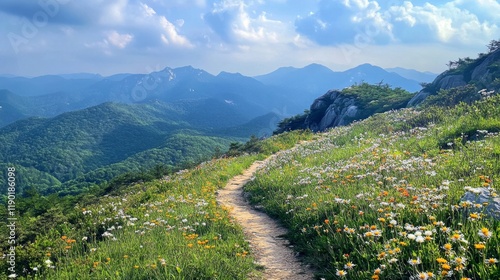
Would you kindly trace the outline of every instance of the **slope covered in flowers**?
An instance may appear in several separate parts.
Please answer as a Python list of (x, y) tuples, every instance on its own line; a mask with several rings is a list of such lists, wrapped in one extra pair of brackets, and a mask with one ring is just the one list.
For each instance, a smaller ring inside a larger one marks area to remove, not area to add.
[(486, 193), (492, 199), (499, 195), (500, 162), (500, 95), (485, 98), (472, 105), (461, 104), (452, 109), (430, 108), (420, 111), (406, 109), (376, 115), (364, 121), (345, 127), (339, 127), (321, 135), (321, 139), (303, 144), (295, 149), (282, 152), (257, 173), (256, 179), (246, 187), (254, 204), (261, 205), (266, 212), (279, 220), (290, 230), (289, 237), (308, 262), (318, 269), (320, 279), (500, 279), (500, 223), (485, 215), (487, 205), (459, 199), (467, 192), (479, 194), (480, 188), (487, 189)]

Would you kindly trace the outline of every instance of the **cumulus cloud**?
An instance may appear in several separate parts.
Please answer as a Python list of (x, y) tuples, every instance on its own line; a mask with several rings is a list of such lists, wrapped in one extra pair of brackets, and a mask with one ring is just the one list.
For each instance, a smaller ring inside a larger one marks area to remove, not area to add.
[(100, 41), (96, 41), (89, 43), (85, 43), (84, 45), (86, 48), (97, 49), (110, 56), (113, 52), (113, 48), (122, 49), (126, 48), (129, 43), (133, 41), (134, 36), (126, 33), (122, 34), (115, 30), (110, 31), (104, 32), (103, 37)]
[(336, 45), (346, 43), (354, 43), (361, 35), (365, 41), (380, 43), (386, 43), (392, 40), (391, 26), (382, 13), (379, 5), (376, 1), (360, 0), (320, 0), (318, 11), (310, 13), (309, 15), (300, 17), (296, 19), (295, 24), (296, 32), (302, 35), (321, 45)]
[[(427, 42), (431, 42), (435, 41), (445, 43), (474, 43), (474, 41), (481, 41), (487, 38), (492, 38), (499, 32), (499, 27), (494, 23), (479, 19), (477, 14), (470, 11), (466, 1), (458, 1), (448, 2), (440, 6), (427, 3), (421, 6), (416, 6), (407, 0), (403, 5), (391, 7), (387, 12), (393, 20), (395, 34), (402, 42), (411, 43), (422, 41)], [(490, 1), (482, 0), (486, 2), (484, 7), (496, 8)]]
[(121, 49), (125, 48), (132, 40), (133, 38), (133, 36), (129, 34), (120, 34), (116, 31), (113, 31), (109, 33), (107, 37), (107, 41), (112, 45)]
[(391, 5), (384, 2), (384, 9), (376, 0), (321, 0), (318, 6), (318, 10), (307, 15), (297, 18), (295, 25), (297, 33), (321, 45), (355, 44), (357, 39), (362, 38), (364, 43), (381, 44), (392, 42), (409, 43), (425, 43), (430, 42), (453, 43), (471, 43), (475, 41), (483, 41), (487, 38), (494, 38), (499, 31), (499, 27), (496, 23), (500, 21), (500, 4), (494, 0), (456, 0), (445, 2), (439, 5), (427, 2), (418, 5), (408, 1)]
[(172, 44), (174, 45), (192, 48), (193, 46), (185, 36), (179, 35), (175, 26), (163, 16), (162, 15), (159, 19), (160, 24), (163, 29), (163, 33), (161, 34), (161, 38), (164, 43), (168, 45)]
[(283, 23), (278, 20), (269, 19), (267, 13), (263, 11), (257, 14), (247, 12), (251, 6), (262, 4), (262, 3), (250, 1), (248, 4), (244, 1), (224, 0), (214, 4), (212, 11), (203, 15), (203, 19), (220, 38), (227, 43), (245, 44), (250, 43), (270, 43), (279, 41), (279, 32), (284, 29)]
[(156, 11), (150, 7), (146, 4), (142, 3), (140, 3), (140, 5), (143, 11), (144, 15), (150, 17), (156, 15)]
[[(107, 26), (117, 28), (128, 31), (126, 35), (118, 35), (114, 33), (107, 34), (106, 41), (117, 47), (123, 48), (134, 39), (132, 47), (139, 48), (146, 48), (177, 47), (192, 48), (194, 46), (186, 36), (182, 34), (179, 29), (183, 27), (183, 19), (177, 19), (177, 26), (172, 23), (166, 16), (158, 12), (152, 7), (142, 2), (133, 3), (129, 2), (127, 6), (122, 7), (123, 0), (117, 1), (101, 14), (101, 18), (109, 15), (110, 19), (101, 22), (100, 26)], [(128, 11), (118, 16), (114, 15), (121, 9), (125, 9)]]
[[(437, 1), (417, 0), (412, 1), (352, 0), (318, 0), (310, 1), (264, 0), (90, 0), (83, 1), (64, 0), (0, 0), (0, 36), (7, 39), (9, 34), (15, 34), (19, 40), (13, 43), (8, 40), (0, 41), (0, 56), (11, 55), (16, 51), (22, 55), (15, 56), (19, 64), (27, 71), (37, 68), (39, 73), (43, 72), (39, 58), (44, 57), (49, 62), (46, 67), (52, 69), (56, 60), (60, 59), (63, 69), (85, 65), (96, 71), (134, 71), (132, 65), (144, 68), (144, 64), (155, 65), (161, 56), (168, 66), (194, 65), (214, 71), (226, 70), (263, 69), (271, 64), (276, 67), (287, 65), (303, 66), (312, 62), (329, 64), (340, 63), (346, 67), (366, 62), (375, 63), (389, 61), (396, 55), (408, 53), (409, 58), (398, 59), (395, 63), (407, 61), (406, 67), (411, 67), (416, 53), (425, 53), (425, 57), (433, 55), (430, 62), (444, 68), (444, 62), (437, 62), (436, 57), (454, 58), (473, 54), (485, 50), (485, 45), (500, 34), (500, 2), (496, 0), (441, 0)], [(30, 30), (26, 24), (33, 24), (33, 16), (39, 12), (49, 13), (48, 23), (40, 23)], [(39, 3), (58, 2), (60, 6), (48, 8)], [(452, 50), (463, 50), (460, 56)], [(261, 58), (259, 63), (255, 64), (255, 57)], [(9, 64), (0, 69), (8, 69)], [(127, 64), (122, 63), (125, 57)]]

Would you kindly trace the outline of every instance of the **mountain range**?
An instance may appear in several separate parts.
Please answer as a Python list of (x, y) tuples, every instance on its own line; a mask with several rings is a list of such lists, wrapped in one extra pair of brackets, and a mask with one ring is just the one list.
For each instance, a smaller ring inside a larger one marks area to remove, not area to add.
[(364, 82), (372, 84), (377, 83), (389, 84), (394, 87), (400, 87), (408, 91), (413, 92), (421, 90), (420, 81), (406, 78), (396, 73), (387, 71), (379, 67), (368, 64), (363, 64), (351, 69), (341, 72), (336, 72), (320, 64), (312, 64), (302, 68), (286, 67), (280, 68), (275, 71), (265, 75), (257, 76), (254, 78), (265, 84), (278, 86), (283, 88), (292, 89), (299, 89), (303, 96), (293, 96), (304, 102), (311, 103), (311, 100), (305, 100), (305, 96), (309, 97), (309, 95), (318, 96), (318, 93), (323, 93), (331, 89), (340, 89)]
[(187, 100), (211, 99), (221, 101), (234, 108), (242, 115), (240, 124), (272, 111), (283, 116), (291, 115), (302, 112), (317, 96), (333, 88), (341, 89), (357, 83), (365, 82), (372, 83), (385, 83), (414, 92), (421, 88), (419, 83), (428, 80), (413, 80), (402, 76), (423, 79), (432, 74), (403, 69), (387, 71), (379, 67), (367, 63), (343, 72), (337, 72), (318, 64), (312, 64), (302, 68), (284, 67), (264, 75), (249, 77), (236, 73), (221, 72), (217, 75), (213, 75), (203, 70), (190, 67), (168, 68), (147, 74), (118, 74), (108, 77), (87, 73), (42, 76), (31, 78), (22, 77), (0, 76), (0, 127), (30, 116), (45, 117), (53, 117), (65, 112), (75, 111), (108, 102), (116, 102), (128, 104), (148, 102), (154, 100), (171, 103)]

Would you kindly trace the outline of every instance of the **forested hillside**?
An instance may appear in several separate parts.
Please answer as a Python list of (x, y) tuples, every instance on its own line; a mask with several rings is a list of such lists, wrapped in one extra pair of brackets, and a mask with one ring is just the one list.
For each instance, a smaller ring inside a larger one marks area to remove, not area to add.
[[(107, 103), (79, 111), (66, 113), (50, 119), (32, 118), (20, 121), (0, 129), (1, 166), (13, 165), (20, 171), (19, 176), (21, 183), (18, 190), (21, 195), (25, 189), (34, 188), (44, 195), (56, 192), (63, 194), (76, 193), (95, 186), (123, 173), (144, 171), (159, 165), (166, 169), (172, 168), (184, 164), (198, 162), (215, 154), (226, 151), (232, 141), (242, 141), (262, 129), (269, 129), (269, 123), (261, 123), (250, 128), (246, 126), (239, 127), (241, 120), (236, 117), (233, 111), (220, 109), (217, 114), (199, 110), (191, 110), (200, 102), (193, 101), (181, 106), (175, 106), (160, 102), (130, 105), (113, 103)], [(216, 107), (217, 102), (213, 101), (212, 107)]]

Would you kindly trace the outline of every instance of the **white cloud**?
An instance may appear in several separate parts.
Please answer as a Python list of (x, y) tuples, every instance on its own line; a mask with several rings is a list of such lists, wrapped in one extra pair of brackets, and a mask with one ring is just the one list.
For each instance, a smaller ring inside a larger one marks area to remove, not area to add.
[(257, 43), (257, 42), (264, 43), (274, 43), (278, 42), (278, 34), (276, 29), (280, 29), (282, 24), (280, 21), (272, 20), (268, 19), (265, 12), (261, 13), (257, 18), (251, 18), (247, 12), (241, 9), (237, 20), (233, 26), (233, 30), (236, 36), (240, 39), (244, 41), (252, 42)]
[(403, 22), (407, 23), (410, 27), (413, 27), (416, 23), (416, 19), (414, 15), (412, 15), (412, 12), (413, 6), (411, 2), (404, 2), (404, 4), (400, 6), (394, 6), (389, 9), (389, 13), (391, 13), (393, 17), (393, 20), (397, 22)]
[[(415, 6), (410, 2), (406, 1), (403, 5), (391, 7), (388, 12), (391, 16), (395, 25), (402, 24), (407, 26), (399, 26), (399, 32), (394, 35), (405, 38), (403, 32), (408, 33), (412, 33), (420, 38), (424, 39), (427, 37), (426, 41), (431, 42), (434, 40), (444, 43), (460, 43), (471, 44), (478, 40), (484, 40), (488, 38), (492, 38), (498, 34), (499, 28), (496, 24), (483, 20), (479, 19), (477, 14), (472, 13), (468, 8), (462, 5), (462, 1), (458, 0), (445, 3), (444, 5), (438, 6), (428, 3), (421, 6)], [(494, 9), (496, 6), (488, 0), (481, 0), (486, 3), (484, 7), (490, 6)]]
[(143, 10), (144, 14), (145, 15), (149, 17), (156, 15), (156, 11), (147, 5), (148, 4), (141, 3), (140, 4)]
[(370, 2), (372, 1), (364, 0), (343, 0), (343, 3), (345, 6), (350, 8), (355, 6), (356, 7), (359, 9), (364, 9), (369, 8), (367, 7), (371, 4)]
[(172, 45), (171, 44), (184, 47), (192, 48), (193, 46), (187, 38), (179, 34), (175, 26), (163, 16), (159, 17), (159, 22), (163, 30), (162, 35), (161, 33), (161, 38), (164, 43), (168, 45)]
[(204, 19), (212, 29), (216, 33), (225, 41), (231, 43), (236, 43), (240, 45), (261, 43), (262, 44), (276, 43), (284, 38), (284, 33), (288, 33), (290, 42), (294, 35), (287, 31), (285, 24), (278, 20), (270, 19), (266, 12), (249, 11), (252, 6), (264, 4), (260, 2), (250, 1), (248, 4), (240, 0), (224, 0), (215, 4), (211, 12), (204, 15)]
[(176, 19), (176, 24), (178, 27), (182, 27), (184, 24), (185, 23), (184, 19), (178, 19), (177, 21)]
[(100, 2), (105, 2), (97, 4), (102, 8), (100, 9), (101, 15), (99, 22), (105, 25), (116, 25), (123, 24), (125, 20), (126, 14), (126, 10), (129, 4), (127, 0), (116, 0), (114, 1), (98, 1)]
[(485, 19), (494, 23), (496, 22), (500, 22), (500, 2), (497, 0), (455, 0), (454, 3), (465, 8), (475, 14)]
[(384, 44), (394, 40), (392, 36), (392, 26), (386, 17), (377, 1), (359, 0), (343, 0), (339, 1), (321, 0), (319, 3), (317, 12), (313, 12), (304, 17), (298, 17), (295, 22), (296, 32), (321, 45), (337, 45), (347, 43), (355, 43), (358, 38), (362, 37), (364, 41), (371, 43), (375, 42)]
[[(192, 8), (194, 5), (194, 7), (203, 8), (207, 5), (206, 0), (171, 0), (167, 1), (170, 2), (167, 4), (171, 5), (183, 7), (188, 7)], [(154, 0), (157, 1), (159, 0)]]
[(125, 48), (132, 40), (133, 39), (133, 35), (127, 34), (120, 34), (116, 31), (111, 31), (113, 32), (108, 33), (107, 40), (110, 44), (121, 49)]
[(119, 34), (116, 30), (112, 30), (105, 33), (105, 38), (99, 41), (88, 43), (84, 43), (85, 48), (97, 49), (101, 51), (107, 55), (112, 55), (112, 47), (117, 47), (115, 48), (123, 49), (133, 40), (134, 36), (130, 34)]

